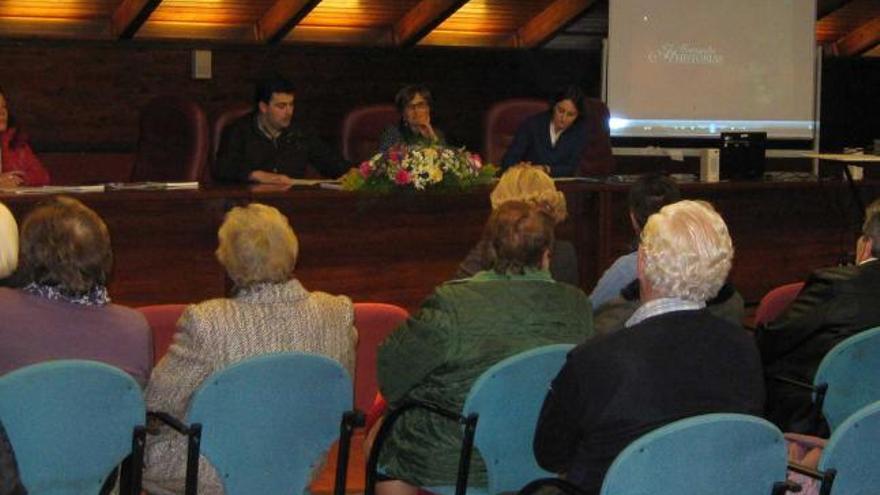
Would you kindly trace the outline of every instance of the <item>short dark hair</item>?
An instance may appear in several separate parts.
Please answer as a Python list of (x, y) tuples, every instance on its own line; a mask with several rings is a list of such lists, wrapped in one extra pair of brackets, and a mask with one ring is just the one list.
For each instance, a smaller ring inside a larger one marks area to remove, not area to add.
[(493, 211), (484, 231), (483, 242), (485, 259), (489, 261), (488, 265), (497, 273), (506, 274), (523, 274), (526, 268), (539, 268), (546, 250), (552, 246), (554, 239), (554, 230), (555, 222), (552, 216), (537, 205), (519, 201), (506, 201)]
[(570, 85), (565, 87), (555, 94), (551, 100), (552, 106), (554, 106), (561, 101), (568, 99), (573, 103), (578, 112), (579, 119), (585, 113), (585, 96), (582, 90), (577, 85)]
[(680, 191), (676, 183), (669, 177), (658, 174), (649, 174), (641, 177), (631, 186), (628, 196), (629, 208), (639, 229), (643, 228), (650, 216), (658, 211), (665, 205), (677, 202), (681, 199)]
[(421, 95), (426, 101), (430, 107), (433, 103), (431, 92), (426, 86), (419, 84), (405, 86), (398, 91), (394, 100), (398, 112), (402, 113), (411, 100), (417, 95)]
[(296, 88), (292, 82), (281, 76), (276, 75), (261, 80), (257, 83), (254, 94), (254, 105), (257, 106), (260, 102), (268, 104), (271, 100), (273, 94), (277, 93), (290, 94), (295, 94)]
[(63, 293), (74, 295), (85, 294), (97, 286), (105, 284), (112, 264), (112, 253), (109, 233), (106, 225), (98, 215), (79, 201), (70, 197), (61, 196), (53, 198), (39, 206), (29, 213), (22, 224), (20, 238), (21, 249), (20, 262), (25, 283), (34, 283), (55, 286)]

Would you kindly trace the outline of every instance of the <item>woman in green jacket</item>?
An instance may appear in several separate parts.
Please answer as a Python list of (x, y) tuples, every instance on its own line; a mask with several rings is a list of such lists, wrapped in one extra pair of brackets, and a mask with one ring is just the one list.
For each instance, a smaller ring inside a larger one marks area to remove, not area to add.
[[(472, 277), (444, 283), (424, 302), (419, 312), (388, 337), (379, 350), (378, 371), (380, 388), (391, 409), (404, 402), (412, 400), (431, 403), (450, 410), (461, 410), (468, 391), (479, 376), (491, 366), (508, 357), (539, 346), (562, 343), (580, 343), (593, 334), (591, 304), (583, 291), (569, 285), (555, 282), (548, 271), (555, 222), (540, 206), (511, 200), (503, 204), (492, 213), (484, 234), (484, 244), (493, 269), (479, 272)], [(452, 485), (456, 477), (461, 431), (457, 423), (421, 409), (405, 412), (395, 424), (382, 449), (379, 465), (384, 480), (377, 484), (378, 495), (414, 495), (418, 486)], [(486, 469), (478, 455), (474, 455), (469, 479), (471, 485), (486, 485)]]

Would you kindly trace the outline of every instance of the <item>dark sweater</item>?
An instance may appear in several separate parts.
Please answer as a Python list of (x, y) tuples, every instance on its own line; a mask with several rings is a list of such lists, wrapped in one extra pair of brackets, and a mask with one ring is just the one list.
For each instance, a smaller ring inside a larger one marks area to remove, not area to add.
[(551, 144), (549, 127), (552, 116), (552, 109), (532, 116), (523, 122), (518, 129), (511, 144), (502, 158), (502, 168), (507, 168), (521, 161), (527, 161), (540, 165), (547, 165), (550, 169), (550, 173), (553, 177), (572, 176), (577, 175), (587, 138), (585, 119), (579, 118), (559, 136), (555, 146)]
[(811, 391), (790, 385), (772, 378), (774, 376), (783, 376), (811, 383), (823, 357), (837, 344), (849, 337), (880, 324), (880, 306), (876, 297), (880, 289), (880, 261), (871, 261), (861, 265), (819, 269), (812, 274), (795, 300), (779, 318), (758, 329), (756, 336), (768, 377), (767, 417), (785, 431), (813, 433), (811, 418), (812, 402)]
[(764, 394), (760, 357), (752, 338), (740, 327), (717, 318), (704, 309), (695, 311), (676, 311), (650, 318), (632, 327), (582, 343), (570, 353), (566, 363), (554, 381), (543, 406), (534, 441), (535, 454), (539, 464), (547, 470), (566, 474), (566, 478), (592, 493), (598, 493), (605, 474), (615, 457), (631, 442), (647, 432), (681, 418), (701, 414), (720, 412), (761, 414)]
[(287, 127), (274, 141), (258, 129), (256, 114), (251, 113), (240, 118), (228, 126), (224, 131), (217, 155), (216, 173), (219, 181), (226, 182), (249, 182), (249, 174), (256, 170), (282, 174), (296, 178), (304, 178), (308, 164), (312, 166), (325, 177), (336, 178), (343, 174), (349, 167), (337, 152), (326, 145), (312, 132), (294, 123)]

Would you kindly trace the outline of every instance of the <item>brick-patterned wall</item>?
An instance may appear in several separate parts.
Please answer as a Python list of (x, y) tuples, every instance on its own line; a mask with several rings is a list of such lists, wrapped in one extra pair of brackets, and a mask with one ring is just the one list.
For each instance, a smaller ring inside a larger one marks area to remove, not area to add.
[(434, 90), (436, 123), (456, 142), (478, 151), (481, 145), (482, 114), (492, 102), (514, 96), (544, 96), (568, 82), (580, 83), (589, 95), (599, 94), (600, 56), (590, 52), (416, 48), (409, 50), (312, 47), (208, 46), (213, 52), (213, 80), (195, 80), (190, 77), (191, 45), (93, 42), (9, 41), (0, 43), (0, 59), (3, 70), (0, 83), (4, 87), (22, 126), (27, 129), (38, 152), (130, 152), (136, 143), (139, 108), (156, 95), (179, 92), (201, 103), (210, 114), (233, 102), (251, 99), (253, 83), (260, 75), (277, 70), (292, 79), (298, 86), (296, 118), (309, 122), (327, 141), (336, 142), (342, 116), (357, 105), (391, 101), (397, 89), (406, 83), (423, 82)]

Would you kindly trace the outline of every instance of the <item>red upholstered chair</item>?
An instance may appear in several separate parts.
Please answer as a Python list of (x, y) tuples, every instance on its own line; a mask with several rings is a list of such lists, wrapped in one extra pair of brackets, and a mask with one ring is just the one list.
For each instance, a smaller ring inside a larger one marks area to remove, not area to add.
[(142, 109), (140, 117), (140, 131), (131, 180), (136, 181), (198, 181), (203, 173), (207, 158), (209, 136), (207, 118), (202, 108), (196, 102), (176, 96), (161, 96), (152, 100)]
[(610, 115), (607, 105), (599, 99), (584, 98), (587, 135), (586, 145), (580, 166), (580, 176), (604, 175), (612, 174), (614, 167), (614, 160), (611, 146), (609, 124)]
[(209, 166), (205, 168), (205, 172), (203, 175), (203, 181), (208, 183), (213, 182), (213, 176), (216, 159), (223, 133), (227, 126), (236, 120), (254, 110), (254, 104), (242, 102), (237, 102), (225, 108), (215, 115), (211, 123), (211, 141)]
[(805, 282), (796, 282), (777, 287), (768, 292), (761, 300), (755, 313), (754, 324), (756, 327), (763, 324), (771, 322), (783, 313), (788, 306), (793, 302), (803, 287)]
[(400, 116), (393, 104), (377, 104), (359, 107), (352, 110), (344, 117), (341, 128), (342, 150), (343, 158), (348, 161), (358, 163), (370, 158), (378, 151), (380, 136), (384, 128), (399, 121)]
[(167, 351), (173, 341), (173, 338), (176, 332), (176, 324), (186, 306), (185, 304), (165, 304), (159, 305), (144, 306), (137, 308), (145, 317), (151, 329), (153, 338), (154, 359), (154, 363), (158, 363)]
[(484, 117), (484, 124), (483, 159), (488, 163), (499, 165), (504, 154), (510, 145), (519, 126), (528, 116), (547, 110), (549, 106), (547, 100), (532, 98), (514, 98), (494, 103), (486, 113)]
[(370, 411), (378, 390), (377, 379), (377, 350), (380, 343), (402, 323), (408, 318), (409, 314), (405, 309), (391, 304), (373, 303), (355, 303), (354, 307), (355, 315), (355, 326), (358, 331), (358, 340), (356, 352), (355, 389), (355, 407), (362, 411)]

